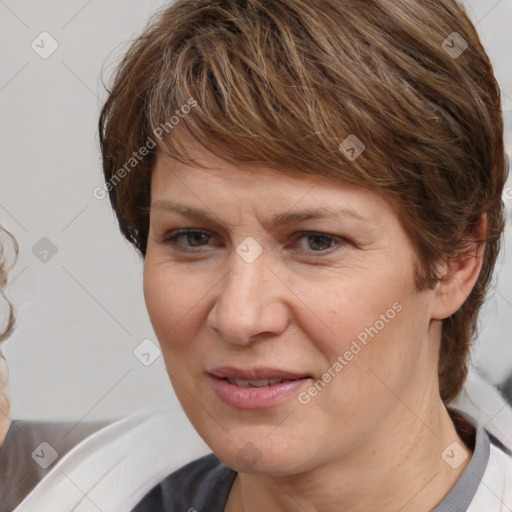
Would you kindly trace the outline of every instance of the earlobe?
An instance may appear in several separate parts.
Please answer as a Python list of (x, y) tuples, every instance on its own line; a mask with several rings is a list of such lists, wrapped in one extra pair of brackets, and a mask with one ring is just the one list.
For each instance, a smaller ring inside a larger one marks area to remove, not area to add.
[(441, 320), (450, 316), (460, 308), (470, 294), (477, 281), (483, 262), (485, 247), (485, 241), (487, 230), (487, 216), (484, 212), (480, 217), (473, 232), (473, 241), (469, 242), (465, 253), (447, 262), (440, 264), (440, 279), (436, 286), (435, 304), (432, 313), (432, 319)]

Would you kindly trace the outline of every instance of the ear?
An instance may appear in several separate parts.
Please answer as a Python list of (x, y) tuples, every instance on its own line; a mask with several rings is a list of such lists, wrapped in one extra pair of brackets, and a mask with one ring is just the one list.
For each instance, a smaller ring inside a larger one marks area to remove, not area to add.
[(442, 276), (436, 286), (435, 301), (432, 311), (432, 319), (441, 320), (450, 316), (460, 308), (471, 292), (478, 278), (482, 266), (485, 247), (485, 242), (478, 242), (478, 240), (485, 240), (487, 231), (487, 216), (484, 212), (479, 218), (472, 233), (474, 241), (469, 243), (465, 254), (460, 256), (449, 262), (443, 262), (439, 268)]

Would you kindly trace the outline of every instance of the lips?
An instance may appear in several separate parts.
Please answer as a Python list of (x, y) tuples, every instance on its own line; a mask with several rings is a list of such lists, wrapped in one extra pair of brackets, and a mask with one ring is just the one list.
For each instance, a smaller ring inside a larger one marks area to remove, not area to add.
[(300, 373), (267, 367), (244, 369), (229, 367), (218, 367), (208, 372), (211, 384), (218, 396), (223, 402), (231, 407), (239, 409), (260, 409), (274, 407), (297, 394), (300, 390), (311, 382), (311, 377), (306, 373)]
[(268, 386), (282, 382), (308, 378), (311, 377), (306, 373), (300, 373), (268, 367), (262, 367), (246, 369), (237, 368), (230, 366), (223, 366), (207, 372), (215, 377), (228, 380), (232, 384), (239, 385), (242, 387), (248, 387), (247, 382), (254, 387)]
[(231, 384), (236, 385), (243, 388), (260, 387), (270, 386), (284, 382), (290, 382), (290, 379), (259, 379), (255, 380), (241, 379), (227, 378), (228, 382)]
[(248, 369), (243, 369), (232, 367), (219, 367), (207, 372), (214, 376), (223, 379), (234, 379), (250, 381), (274, 380), (276, 381), (295, 380), (311, 377), (306, 373), (300, 373), (279, 369), (268, 367), (260, 367)]

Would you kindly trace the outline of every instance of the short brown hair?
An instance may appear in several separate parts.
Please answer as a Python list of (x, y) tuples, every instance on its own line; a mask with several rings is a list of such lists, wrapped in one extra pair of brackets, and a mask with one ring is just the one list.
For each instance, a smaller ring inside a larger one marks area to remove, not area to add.
[[(458, 396), (466, 378), (471, 340), (476, 335), (478, 314), (490, 282), (504, 225), (501, 195), (508, 171), (504, 149), (500, 91), (488, 57), (469, 18), (455, 0), (271, 0), (178, 0), (155, 18), (127, 52), (118, 69), (99, 122), (103, 167), (110, 198), (124, 236), (145, 256), (149, 225), (150, 179), (157, 151), (162, 151), (184, 163), (197, 165), (172, 133), (172, 120), (192, 100), (196, 105), (178, 120), (204, 147), (228, 162), (342, 179), (378, 191), (394, 205), (418, 252), (417, 289), (432, 287), (438, 279), (433, 266), (440, 258), (450, 259), (466, 250), (480, 215), (486, 212), (488, 224), (483, 266), (476, 285), (462, 307), (443, 322), (439, 369), (440, 395), (447, 404)], [(339, 146), (349, 135), (356, 136), (367, 147), (355, 161), (340, 152)], [(133, 160), (135, 149), (152, 147), (146, 157)], [(154, 137), (158, 126), (165, 128), (166, 137)]]

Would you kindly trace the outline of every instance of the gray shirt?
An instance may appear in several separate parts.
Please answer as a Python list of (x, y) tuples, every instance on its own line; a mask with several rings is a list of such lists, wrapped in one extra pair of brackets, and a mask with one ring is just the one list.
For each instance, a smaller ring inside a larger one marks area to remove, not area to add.
[[(238, 473), (225, 465), (213, 454), (209, 454), (193, 461), (169, 475), (150, 491), (131, 512), (181, 512), (193, 509), (200, 511), (223, 512), (232, 486)], [(480, 484), (489, 460), (491, 442), (503, 449), (502, 444), (483, 428), (475, 429), (476, 421), (465, 413), (449, 409), (450, 414), (460, 436), (473, 453), (470, 461), (454, 486), (431, 512), (463, 512), (467, 510), (477, 491)]]

